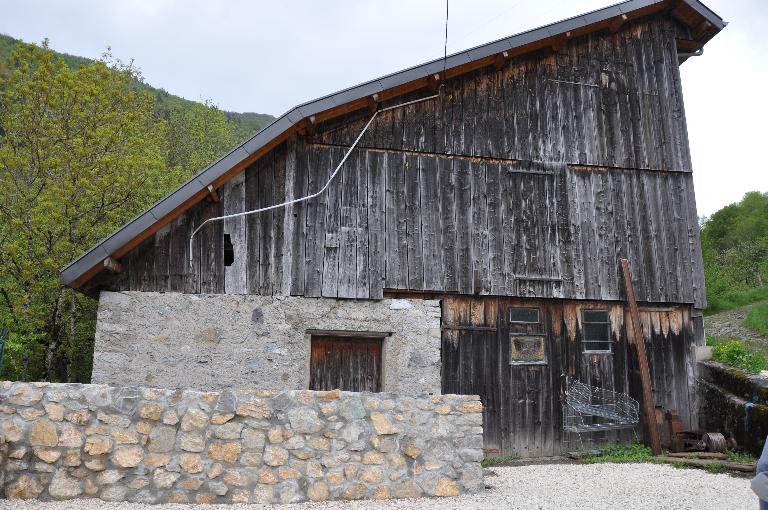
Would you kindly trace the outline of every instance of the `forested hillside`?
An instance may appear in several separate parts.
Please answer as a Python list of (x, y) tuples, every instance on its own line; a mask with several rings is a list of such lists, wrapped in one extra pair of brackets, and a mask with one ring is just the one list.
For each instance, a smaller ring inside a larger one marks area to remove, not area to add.
[(701, 233), (708, 304), (707, 313), (712, 313), (768, 298), (768, 216), (768, 193), (751, 192), (746, 194), (740, 202), (726, 206), (704, 220)]
[[(235, 127), (237, 139), (242, 140), (252, 135), (270, 123), (274, 120), (273, 115), (250, 112), (232, 112), (224, 111), (225, 118)], [(162, 89), (154, 87), (144, 81), (137, 81), (135, 85), (140, 90), (146, 91), (155, 98), (158, 110), (168, 115), (176, 111), (193, 110), (199, 107), (200, 103), (176, 96)], [(0, 73), (6, 68), (6, 63), (14, 47), (21, 41), (5, 34), (0, 34)], [(71, 69), (94, 62), (90, 59), (64, 53), (54, 52), (56, 56), (61, 58)]]
[(0, 36), (0, 186), (4, 192), (0, 196), (0, 345), (4, 345), (0, 378), (18, 380), (85, 381), (90, 380), (96, 302), (58, 284), (58, 270), (272, 119), (268, 115), (224, 113), (212, 104), (189, 101), (147, 85), (136, 68), (106, 55), (97, 61), (53, 52), (47, 47), (28, 44)]

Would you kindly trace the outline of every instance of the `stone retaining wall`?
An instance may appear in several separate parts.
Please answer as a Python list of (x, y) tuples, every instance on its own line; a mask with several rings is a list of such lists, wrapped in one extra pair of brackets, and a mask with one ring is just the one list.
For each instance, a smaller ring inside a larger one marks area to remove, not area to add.
[(99, 300), (94, 351), (92, 382), (119, 385), (134, 385), (170, 388), (193, 388), (210, 391), (236, 387), (254, 387), (279, 391), (307, 389), (309, 385), (310, 341), (307, 330), (332, 330), (389, 332), (382, 345), (383, 390), (400, 394), (440, 393), (441, 308), (438, 300), (399, 299), (365, 300), (270, 296), (101, 291)]
[(742, 370), (715, 361), (706, 361), (698, 363), (697, 391), (701, 429), (710, 432), (720, 432), (735, 439), (739, 448), (759, 458), (768, 432), (768, 380), (746, 373)]
[(280, 392), (234, 390), (211, 392), (89, 385), (4, 382), (0, 383), (0, 483), (7, 498), (67, 499), (81, 497), (98, 497), (106, 501), (226, 503), (281, 503), (343, 499), (451, 496), (482, 489), (482, 406), (477, 397), (456, 395), (405, 397), (392, 394), (296, 391)]

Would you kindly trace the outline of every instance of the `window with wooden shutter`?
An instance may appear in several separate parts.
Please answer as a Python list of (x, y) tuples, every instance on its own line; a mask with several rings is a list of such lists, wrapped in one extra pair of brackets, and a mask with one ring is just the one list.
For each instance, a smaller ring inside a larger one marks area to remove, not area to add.
[(309, 390), (326, 391), (336, 389), (344, 391), (363, 392), (380, 392), (382, 385), (381, 377), (382, 371), (382, 345), (384, 335), (376, 336), (354, 336), (345, 332), (329, 335), (324, 334), (311, 336), (310, 380)]

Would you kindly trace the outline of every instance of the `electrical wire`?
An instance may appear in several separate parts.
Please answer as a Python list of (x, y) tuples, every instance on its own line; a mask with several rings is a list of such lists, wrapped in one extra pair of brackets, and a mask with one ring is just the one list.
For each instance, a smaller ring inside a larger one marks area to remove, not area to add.
[(255, 214), (284, 207), (312, 199), (320, 195), (326, 191), (338, 173), (352, 151), (357, 145), (375, 118), (382, 112), (388, 111), (433, 99), (438, 98), (445, 82), (446, 76), (448, 31), (449, 11), (449, 0), (446, 0), (444, 47), (443, 74), (437, 94), (422, 98), (405, 102), (375, 111), (362, 130), (352, 144), (348, 149), (323, 187), (318, 192), (299, 198), (259, 209), (210, 218), (204, 221), (194, 230), (190, 236), (189, 245), (189, 267), (193, 268), (193, 243), (195, 235), (207, 224), (218, 221)]
[(213, 222), (260, 213), (309, 200), (318, 196), (326, 191), (338, 173), (350, 154), (357, 145), (373, 121), (380, 113), (388, 111), (433, 99), (438, 98), (439, 94), (438, 94), (401, 103), (378, 110), (373, 114), (352, 144), (346, 152), (325, 184), (318, 192), (296, 199), (258, 209), (231, 214), (207, 219), (203, 222), (192, 232), (189, 242), (189, 267), (193, 268), (193, 243), (195, 235), (207, 224)]
[(445, 28), (444, 51), (443, 74), (439, 89), (442, 90), (446, 79), (447, 52), (448, 32), (449, 10), (449, 0), (446, 0), (446, 7)]

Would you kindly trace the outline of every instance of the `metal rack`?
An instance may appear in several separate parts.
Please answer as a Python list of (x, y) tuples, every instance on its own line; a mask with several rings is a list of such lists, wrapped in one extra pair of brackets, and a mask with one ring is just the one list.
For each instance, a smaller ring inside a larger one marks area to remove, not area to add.
[(639, 424), (639, 403), (628, 395), (585, 384), (578, 381), (573, 381), (567, 384), (566, 398), (563, 407), (563, 426), (565, 433), (577, 433), (579, 444), (583, 450), (583, 442), (581, 434), (626, 429), (633, 429)]

